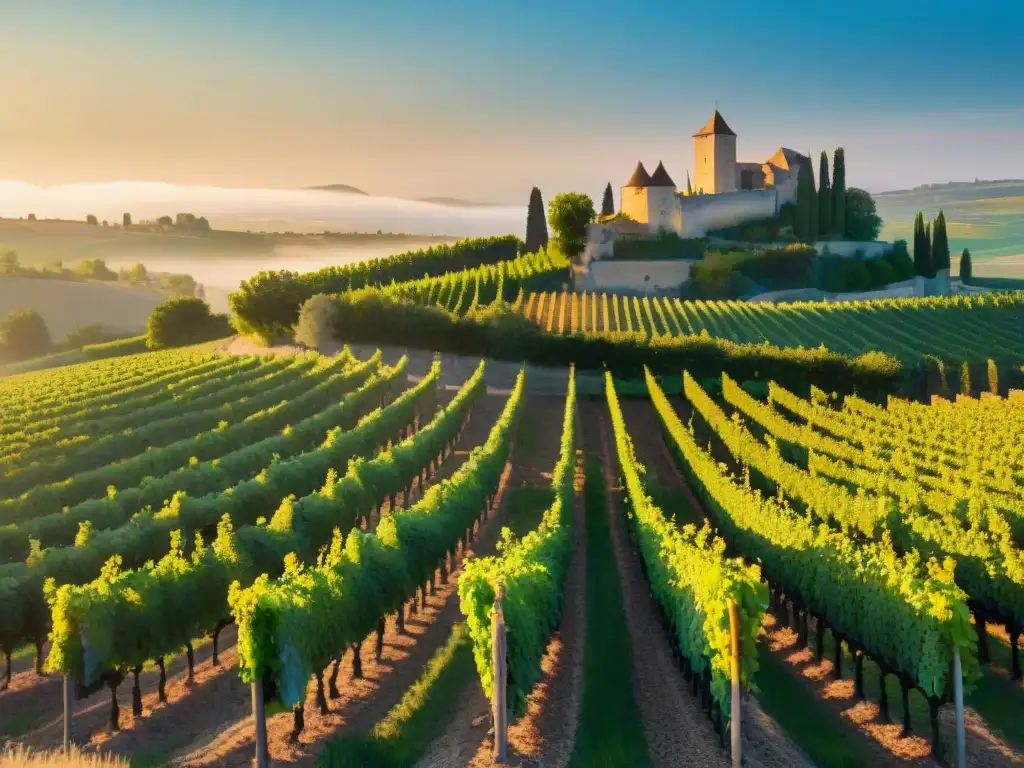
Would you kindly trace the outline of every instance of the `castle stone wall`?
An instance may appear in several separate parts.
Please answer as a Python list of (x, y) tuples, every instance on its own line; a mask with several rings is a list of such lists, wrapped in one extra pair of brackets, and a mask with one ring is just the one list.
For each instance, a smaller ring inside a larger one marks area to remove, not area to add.
[(588, 291), (621, 291), (656, 293), (668, 292), (689, 281), (693, 262), (689, 260), (662, 260), (652, 261), (626, 260), (624, 261), (592, 261), (589, 265), (587, 275), (583, 286), (576, 285)]
[(713, 195), (676, 196), (679, 202), (682, 219), (679, 234), (684, 237), (703, 237), (709, 231), (736, 226), (751, 221), (774, 217), (777, 211), (777, 191), (773, 188), (742, 191)]

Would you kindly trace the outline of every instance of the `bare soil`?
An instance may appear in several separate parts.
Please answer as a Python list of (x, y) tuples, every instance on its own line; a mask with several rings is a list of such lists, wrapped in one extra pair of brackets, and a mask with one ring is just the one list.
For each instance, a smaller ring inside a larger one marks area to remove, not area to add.
[[(510, 727), (508, 732), (510, 765), (552, 767), (565, 765), (572, 751), (580, 704), (585, 628), (585, 518), (581, 494), (577, 493), (573, 506), (573, 553), (565, 585), (565, 600), (561, 625), (549, 643), (541, 662), (543, 677), (527, 699), (527, 713)], [(464, 694), (447, 728), (416, 765), (420, 768), (471, 766), (483, 768), (493, 765), (493, 737), (488, 733), (490, 726), (490, 703), (478, 684)], [(531, 398), (525, 405), (547, 428), (538, 443), (541, 450), (519, 453), (514, 464), (512, 487), (548, 487), (551, 477), (551, 470), (557, 462), (564, 398)]]
[[(709, 720), (701, 711), (696, 700), (686, 693), (686, 683), (672, 658), (668, 640), (656, 617), (657, 609), (639, 567), (640, 555), (625, 532), (617, 506), (622, 490), (614, 487), (611, 478), (617, 477), (617, 464), (612, 461), (613, 438), (609, 422), (603, 420), (601, 432), (606, 471), (610, 512), (613, 516), (613, 535), (631, 630), (643, 628), (645, 637), (633, 640), (635, 665), (638, 660), (637, 648), (653, 649), (657, 652), (638, 654), (652, 670), (637, 669), (638, 679), (643, 673), (646, 690), (655, 695), (642, 697), (643, 686), (637, 689), (638, 701), (649, 701), (650, 712), (641, 704), (652, 757), (657, 765), (685, 764), (667, 761), (678, 747), (672, 742), (683, 729), (673, 729), (665, 721), (666, 714), (656, 710), (658, 700), (673, 701), (678, 717), (684, 720), (690, 735), (702, 734), (700, 739), (692, 738), (690, 744), (700, 744), (701, 765), (725, 765), (727, 759)], [(648, 400), (621, 398), (620, 402), (630, 435), (635, 437), (638, 459), (645, 464), (649, 477), (662, 484), (676, 486), (686, 493), (697, 518), (704, 519), (703, 510), (674, 463), (663, 439), (660, 423)], [(761, 709), (755, 697), (744, 694), (742, 706), (743, 718), (742, 734), (744, 763), (753, 766), (812, 766), (811, 762), (770, 716)]]

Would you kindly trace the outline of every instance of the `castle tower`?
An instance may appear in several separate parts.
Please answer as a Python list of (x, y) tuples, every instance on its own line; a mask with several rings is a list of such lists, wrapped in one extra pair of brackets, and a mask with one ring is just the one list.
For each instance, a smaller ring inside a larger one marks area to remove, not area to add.
[(678, 214), (680, 210), (676, 200), (676, 186), (661, 161), (658, 165), (651, 177), (647, 191), (648, 203), (648, 223), (652, 232), (678, 230), (682, 219)]
[(693, 187), (697, 193), (712, 194), (735, 191), (737, 187), (736, 152), (736, 135), (728, 126), (719, 112), (716, 109), (705, 125), (694, 137), (694, 161), (695, 175)]
[(621, 212), (637, 222), (646, 224), (649, 220), (648, 197), (648, 191), (652, 180), (642, 163), (638, 162), (637, 166), (629, 180), (620, 190), (620, 198)]

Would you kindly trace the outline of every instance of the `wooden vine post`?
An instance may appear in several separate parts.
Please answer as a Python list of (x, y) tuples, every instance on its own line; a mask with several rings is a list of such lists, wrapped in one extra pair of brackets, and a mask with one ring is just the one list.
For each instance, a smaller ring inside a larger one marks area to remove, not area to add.
[(494, 764), (506, 764), (507, 760), (507, 638), (502, 606), (504, 595), (504, 586), (499, 583), (494, 604), (494, 617), (492, 623), (492, 651), (493, 673), (492, 715), (494, 728)]
[(65, 675), (63, 679), (63, 737), (62, 742), (65, 752), (70, 749), (71, 739), (71, 724), (73, 713), (73, 681), (70, 675)]
[(251, 683), (252, 710), (255, 723), (255, 739), (256, 743), (255, 756), (253, 763), (253, 768), (268, 768), (269, 761), (262, 679), (258, 678)]
[(958, 646), (954, 646), (953, 652), (954, 670), (953, 679), (956, 723), (956, 768), (965, 768), (966, 764), (965, 733), (963, 691), (963, 677), (961, 660)]
[(740, 684), (740, 628), (737, 605), (733, 599), (729, 606), (731, 638), (731, 702), (730, 725), (731, 747), (731, 764), (733, 768), (740, 768), (742, 763), (741, 746), (741, 707)]

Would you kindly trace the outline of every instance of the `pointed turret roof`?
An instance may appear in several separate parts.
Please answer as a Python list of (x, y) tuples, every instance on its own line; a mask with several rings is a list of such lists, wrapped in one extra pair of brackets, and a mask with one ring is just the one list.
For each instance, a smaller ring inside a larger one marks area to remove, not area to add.
[(662, 162), (659, 163), (655, 171), (651, 176), (649, 186), (656, 187), (670, 187), (675, 188), (676, 185), (667, 172)]
[(717, 108), (704, 126), (694, 137), (713, 135), (726, 135), (737, 136), (726, 123)]
[(651, 186), (651, 177), (643, 166), (642, 162), (638, 162), (637, 166), (629, 180), (624, 186), (629, 187), (636, 187), (641, 188)]

